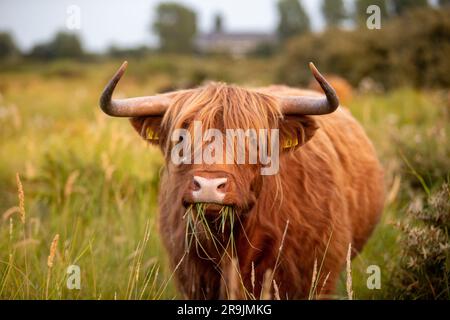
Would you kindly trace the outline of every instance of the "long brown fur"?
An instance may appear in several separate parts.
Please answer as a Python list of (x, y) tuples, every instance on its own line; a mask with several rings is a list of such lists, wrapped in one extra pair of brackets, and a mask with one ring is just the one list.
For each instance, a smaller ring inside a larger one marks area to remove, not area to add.
[[(263, 287), (264, 275), (270, 270), (277, 293), (282, 299), (302, 299), (310, 297), (313, 268), (315, 261), (322, 267), (318, 276), (318, 287), (322, 296), (333, 294), (339, 274), (345, 266), (347, 249), (351, 243), (355, 253), (361, 251), (380, 217), (384, 201), (383, 172), (372, 145), (362, 128), (346, 109), (342, 107), (332, 114), (319, 116), (283, 117), (275, 96), (286, 95), (319, 95), (314, 92), (279, 86), (250, 90), (228, 85), (213, 83), (188, 93), (181, 93), (169, 108), (163, 118), (133, 118), (132, 125), (145, 136), (146, 128), (151, 127), (158, 131), (160, 136), (159, 144), (166, 158), (166, 167), (162, 174), (159, 199), (160, 211), (160, 232), (174, 271), (177, 285), (184, 296), (190, 299), (224, 299), (229, 298), (230, 281), (240, 282), (238, 298), (259, 298)], [(202, 121), (204, 128), (217, 128), (221, 130), (228, 128), (280, 128), (282, 139), (293, 133), (299, 135), (300, 145), (291, 150), (283, 151), (280, 157), (280, 172), (274, 176), (260, 176), (258, 165), (224, 165), (175, 167), (170, 161), (170, 143), (168, 138), (175, 128), (190, 128), (194, 120)], [(206, 259), (196, 250), (186, 251), (186, 223), (184, 217), (186, 210), (182, 205), (182, 198), (193, 170), (221, 170), (233, 176), (236, 186), (229, 196), (237, 201), (239, 211), (235, 229), (238, 267), (238, 277), (230, 265), (231, 259)]]

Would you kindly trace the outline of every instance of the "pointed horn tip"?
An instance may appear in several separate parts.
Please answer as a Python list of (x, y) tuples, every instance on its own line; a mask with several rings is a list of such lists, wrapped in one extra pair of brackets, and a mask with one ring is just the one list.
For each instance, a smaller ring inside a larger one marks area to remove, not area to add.
[(316, 78), (320, 76), (321, 76), (321, 75), (319, 71), (316, 66), (315, 66), (313, 62), (309, 62), (309, 66), (310, 70), (314, 76)]
[(319, 83), (328, 99), (331, 103), (332, 109), (333, 111), (336, 110), (339, 105), (339, 98), (334, 88), (329, 84), (325, 78), (319, 71), (316, 67), (313, 62), (309, 62), (309, 67), (314, 76)]
[(113, 77), (104, 89), (101, 96), (99, 101), (100, 107), (105, 113), (112, 116), (114, 114), (110, 112), (110, 107), (112, 95), (117, 84), (120, 80), (124, 73), (128, 65), (128, 61), (124, 61)]
[(128, 64), (128, 61), (124, 61), (120, 67), (118, 71), (118, 74), (124, 75), (123, 74), (127, 68)]

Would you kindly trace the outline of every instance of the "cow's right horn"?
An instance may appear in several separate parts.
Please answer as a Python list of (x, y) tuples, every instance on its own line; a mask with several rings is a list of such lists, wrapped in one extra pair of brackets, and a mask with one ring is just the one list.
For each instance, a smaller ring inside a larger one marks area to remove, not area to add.
[(282, 113), (292, 115), (322, 115), (334, 112), (339, 106), (339, 99), (334, 89), (317, 69), (312, 62), (308, 65), (315, 78), (318, 81), (326, 97), (293, 96), (285, 96), (280, 99)]
[(125, 61), (107, 85), (104, 90), (100, 98), (100, 107), (108, 115), (116, 117), (129, 117), (150, 116), (163, 115), (170, 104), (174, 93), (171, 93), (152, 96), (130, 98), (126, 99), (112, 99), (112, 95), (117, 84), (121, 78), (125, 71), (128, 63)]

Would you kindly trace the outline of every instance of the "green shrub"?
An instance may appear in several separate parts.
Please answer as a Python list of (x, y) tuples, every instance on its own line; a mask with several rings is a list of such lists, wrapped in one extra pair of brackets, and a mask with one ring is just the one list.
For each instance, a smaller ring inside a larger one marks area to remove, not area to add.
[(322, 72), (338, 74), (349, 80), (353, 85), (357, 85), (365, 78), (369, 77), (382, 84), (386, 88), (391, 88), (408, 85), (420, 87), (450, 87), (450, 59), (450, 8), (438, 9), (421, 9), (411, 10), (403, 16), (383, 24), (381, 30), (369, 30), (363, 27), (350, 31), (335, 29), (330, 29), (322, 33), (310, 34), (298, 37), (289, 42), (280, 58), (281, 62), (278, 71), (278, 80), (291, 85), (306, 84), (310, 78), (310, 73), (306, 66), (309, 61), (315, 61)]
[(449, 236), (450, 224), (450, 192), (448, 184), (444, 184), (440, 189), (428, 197), (426, 205), (422, 207), (419, 200), (413, 201), (407, 210), (408, 218), (400, 226), (402, 233), (400, 242), (401, 254), (400, 264), (395, 267), (390, 285), (390, 289), (396, 299), (450, 299), (449, 287), (450, 271), (450, 240)]

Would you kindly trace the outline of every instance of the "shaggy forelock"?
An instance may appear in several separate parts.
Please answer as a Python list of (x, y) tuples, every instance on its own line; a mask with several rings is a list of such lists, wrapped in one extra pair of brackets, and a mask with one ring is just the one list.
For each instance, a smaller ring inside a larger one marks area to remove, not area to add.
[(275, 97), (260, 92), (221, 83), (211, 83), (192, 91), (181, 93), (176, 97), (171, 105), (166, 112), (162, 124), (163, 131), (170, 137), (172, 132), (177, 129), (184, 128), (192, 131), (193, 121), (200, 121), (202, 125), (202, 130), (213, 129), (217, 129), (223, 131), (226, 129), (256, 129), (254, 130), (277, 128), (279, 119), (283, 117), (279, 105)]

